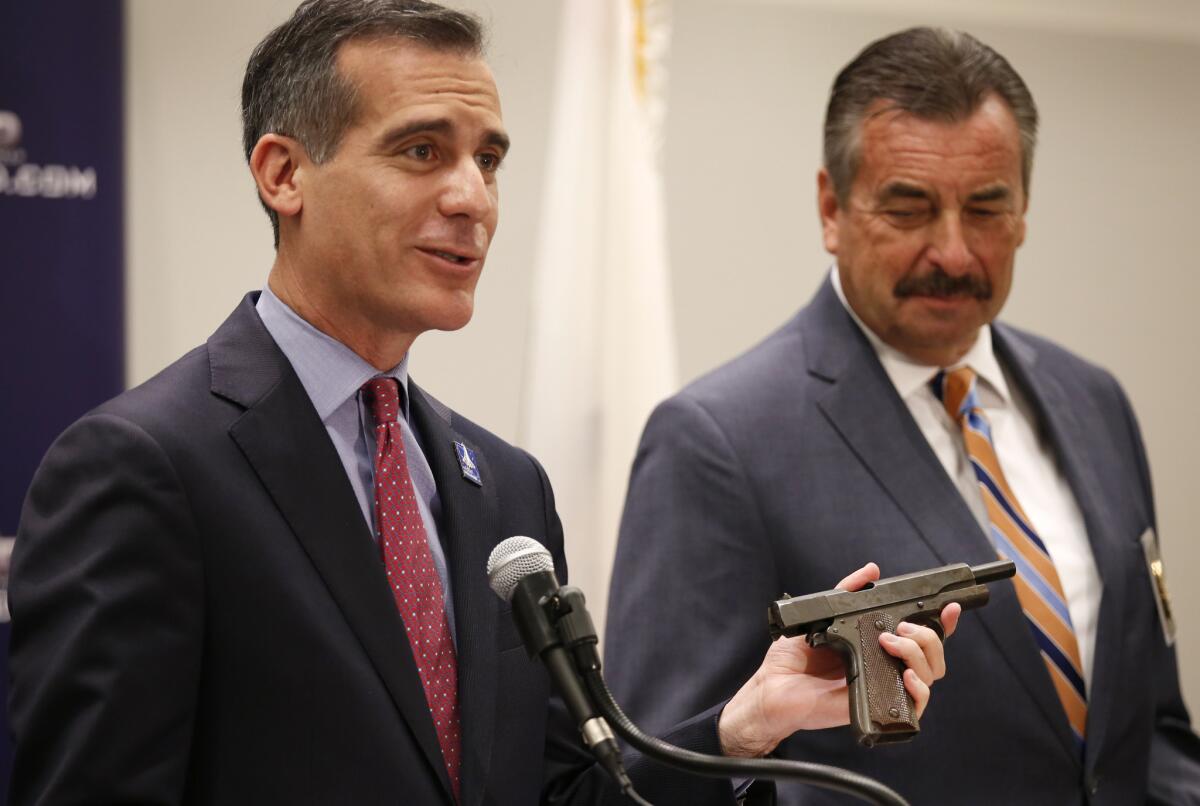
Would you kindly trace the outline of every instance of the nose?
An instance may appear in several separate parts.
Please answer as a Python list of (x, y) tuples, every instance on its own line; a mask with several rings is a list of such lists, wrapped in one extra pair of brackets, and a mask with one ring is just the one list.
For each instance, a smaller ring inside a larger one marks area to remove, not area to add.
[(473, 221), (483, 221), (493, 214), (497, 203), (494, 182), (489, 182), (483, 171), (473, 158), (465, 158), (457, 162), (452, 171), (447, 171), (445, 184), (439, 197), (439, 211), (446, 217), (465, 217)]
[(940, 215), (932, 237), (930, 260), (952, 276), (961, 275), (971, 270), (974, 264), (974, 257), (968, 245), (960, 211), (946, 210)]

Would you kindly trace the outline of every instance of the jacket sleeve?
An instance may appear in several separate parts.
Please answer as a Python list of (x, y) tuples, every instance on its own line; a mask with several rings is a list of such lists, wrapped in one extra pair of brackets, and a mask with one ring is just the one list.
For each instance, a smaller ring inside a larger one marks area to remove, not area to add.
[[(614, 692), (634, 720), (657, 732), (728, 699), (757, 669), (769, 645), (765, 605), (781, 593), (760, 507), (741, 460), (718, 422), (699, 403), (684, 395), (663, 403), (650, 418), (636, 456), (622, 522), (612, 582), (605, 645), (606, 665)], [(662, 613), (656, 614), (654, 602), (667, 602)]]
[(197, 691), (203, 626), (201, 557), (194, 523), (177, 475), (161, 446), (136, 424), (112, 415), (93, 414), (74, 424), (54, 443), (34, 478), (23, 511), (14, 553), (9, 593), (12, 613), (10, 710), (17, 744), (10, 795), (13, 806), (89, 803), (171, 804), (180, 801), (184, 788)]
[[(757, 605), (778, 596), (770, 549), (758, 505), (741, 462), (720, 425), (698, 402), (684, 394), (661, 404), (648, 421), (636, 455), (622, 520), (610, 592), (605, 641), (605, 670), (616, 699), (642, 729), (680, 744), (705, 743), (702, 752), (719, 754), (717, 720), (723, 705), (756, 670), (769, 644), (764, 607)], [(720, 779), (720, 792), (673, 790), (665, 781), (657, 792), (663, 802), (733, 802), (733, 785)]]

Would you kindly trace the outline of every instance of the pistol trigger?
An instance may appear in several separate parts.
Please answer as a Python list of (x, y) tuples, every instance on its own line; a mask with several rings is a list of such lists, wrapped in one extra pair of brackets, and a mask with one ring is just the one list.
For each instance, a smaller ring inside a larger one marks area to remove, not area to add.
[(940, 610), (936, 612), (926, 611), (915, 613), (911, 613), (906, 617), (900, 620), (919, 626), (926, 626), (933, 630), (937, 635), (940, 641), (945, 642), (945, 631), (940, 618)]

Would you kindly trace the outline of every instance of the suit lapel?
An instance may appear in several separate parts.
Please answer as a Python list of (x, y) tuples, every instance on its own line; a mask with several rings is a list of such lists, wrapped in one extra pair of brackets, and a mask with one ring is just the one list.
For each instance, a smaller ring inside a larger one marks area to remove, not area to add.
[[(412, 418), (436, 482), (442, 513), (439, 529), (450, 572), (455, 612), (463, 760), (461, 801), (464, 806), (476, 806), (484, 796), (494, 736), (498, 670), (497, 627), (500, 601), (487, 583), (486, 564), (490, 552), (500, 536), (495, 481), (485, 454), (453, 429), (450, 411), (409, 381)], [(457, 441), (473, 450), (482, 484), (476, 484), (464, 478), (455, 447)]]
[(449, 797), (449, 781), (420, 680), (402, 622), (389, 591), (381, 560), (340, 460), (304, 388), (254, 312), (252, 294), (209, 341), (214, 393), (247, 407), (229, 431), (312, 562), (379, 675)]
[(997, 351), (1035, 410), (1044, 435), (1049, 440), (1082, 514), (1089, 541), (1103, 587), (1088, 703), (1087, 745), (1089, 765), (1102, 745), (1112, 710), (1105, 704), (1120, 702), (1121, 692), (1114, 690), (1113, 672), (1118, 669), (1122, 640), (1120, 633), (1127, 591), (1123, 562), (1125, 554), (1119, 535), (1113, 534), (1110, 524), (1115, 522), (1091, 461), (1084, 451), (1096, 435), (1109, 428), (1088, 396), (1070, 397), (1059, 378), (1037, 363), (1035, 350), (1010, 329), (998, 324), (993, 331)]
[(824, 395), (818, 398), (817, 405), (850, 448), (904, 514), (938, 559), (945, 563), (963, 562), (976, 563), (993, 560), (996, 553), (910, 414), (869, 343), (842, 306), (828, 281), (809, 307), (802, 329), (810, 373), (829, 382)]
[[(914, 421), (868, 341), (845, 310), (830, 282), (826, 282), (807, 310), (802, 325), (809, 372), (828, 381), (828, 389), (816, 404), (855, 454), (913, 526), (934, 555), (944, 564), (963, 562), (976, 564), (995, 560), (996, 551)], [(996, 650), (1023, 684), (1071, 757), (1076, 757), (1071, 731), (1011, 584), (992, 585), (989, 605), (975, 612)]]

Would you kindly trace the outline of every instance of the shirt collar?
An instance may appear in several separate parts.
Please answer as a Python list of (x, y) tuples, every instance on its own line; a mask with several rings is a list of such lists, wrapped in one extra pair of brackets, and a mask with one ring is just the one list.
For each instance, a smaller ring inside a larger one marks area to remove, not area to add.
[[(837, 262), (832, 266), (830, 279), (839, 300), (860, 330), (865, 334), (901, 398), (906, 399), (923, 389), (942, 367), (927, 365), (915, 361), (898, 350), (882, 341), (870, 328), (865, 325), (848, 303), (841, 285)], [(986, 398), (989, 391), (995, 395), (997, 404), (1007, 405), (1012, 399), (1003, 373), (994, 353), (990, 325), (985, 325), (980, 330), (975, 342), (962, 359), (946, 369), (950, 370), (963, 366), (971, 367), (982, 384), (981, 392)]]
[(372, 378), (381, 376), (395, 378), (399, 384), (404, 405), (404, 417), (408, 420), (407, 353), (398, 365), (385, 372), (380, 372), (345, 345), (314, 327), (275, 295), (265, 286), (255, 308), (268, 331), (290, 362), (323, 422), (348, 400), (355, 397), (362, 385)]

